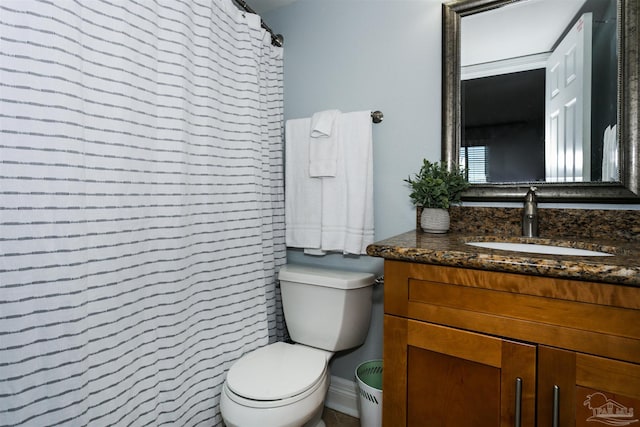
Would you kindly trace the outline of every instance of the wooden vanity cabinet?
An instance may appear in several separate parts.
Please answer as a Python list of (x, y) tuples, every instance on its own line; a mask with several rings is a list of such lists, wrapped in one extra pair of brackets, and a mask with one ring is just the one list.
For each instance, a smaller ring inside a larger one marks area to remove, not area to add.
[(492, 426), (587, 426), (610, 425), (640, 425), (640, 288), (385, 260), (385, 313), (384, 318), (383, 425), (388, 427), (407, 426), (429, 427)]

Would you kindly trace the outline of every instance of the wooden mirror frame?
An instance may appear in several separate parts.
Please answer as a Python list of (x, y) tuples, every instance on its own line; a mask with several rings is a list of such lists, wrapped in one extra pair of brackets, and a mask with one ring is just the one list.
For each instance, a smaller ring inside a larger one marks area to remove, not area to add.
[[(638, 140), (640, 116), (638, 103), (640, 90), (639, 71), (640, 65), (639, 42), (639, 28), (640, 2), (636, 0), (617, 0), (618, 28), (618, 48), (620, 53), (618, 61), (618, 136), (620, 143), (620, 182), (553, 183), (539, 182), (471, 184), (470, 188), (463, 194), (462, 201), (522, 201), (529, 186), (535, 185), (540, 200), (555, 202), (640, 203), (640, 149)], [(442, 158), (450, 167), (458, 162), (458, 156), (461, 139), (461, 82), (460, 35), (461, 17), (493, 9), (520, 0), (455, 0), (442, 4), (442, 14)]]

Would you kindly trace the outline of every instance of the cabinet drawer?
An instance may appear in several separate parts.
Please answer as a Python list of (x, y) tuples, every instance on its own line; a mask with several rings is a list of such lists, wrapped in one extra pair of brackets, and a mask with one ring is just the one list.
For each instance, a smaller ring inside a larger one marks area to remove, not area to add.
[(640, 339), (640, 325), (637, 311), (628, 309), (535, 296), (448, 284), (408, 278), (408, 303), (417, 305), (414, 311), (419, 311), (420, 304), (426, 304), (499, 316), (607, 334), (612, 334), (630, 338)]

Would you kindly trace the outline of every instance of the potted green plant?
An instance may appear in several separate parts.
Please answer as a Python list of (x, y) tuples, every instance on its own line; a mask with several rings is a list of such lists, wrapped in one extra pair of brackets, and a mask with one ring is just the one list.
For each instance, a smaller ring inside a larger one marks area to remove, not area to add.
[(460, 202), (461, 193), (469, 187), (465, 174), (465, 170), (454, 165), (450, 170), (444, 162), (437, 162), (433, 163), (424, 159), (420, 171), (404, 180), (408, 183), (411, 189), (410, 197), (414, 205), (422, 207), (421, 226), (425, 232), (434, 233), (446, 233), (449, 228), (450, 219), (448, 210), (451, 205)]

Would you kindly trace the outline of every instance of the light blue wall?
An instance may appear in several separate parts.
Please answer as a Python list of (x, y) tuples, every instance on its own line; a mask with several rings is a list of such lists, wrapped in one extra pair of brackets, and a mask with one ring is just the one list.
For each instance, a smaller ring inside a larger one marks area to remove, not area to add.
[[(376, 240), (380, 240), (415, 228), (415, 209), (410, 203), (403, 179), (419, 169), (422, 159), (438, 160), (440, 156), (441, 38), (441, 0), (300, 0), (296, 3), (262, 15), (269, 26), (284, 36), (284, 95), (285, 119), (308, 117), (317, 111), (336, 108), (344, 112), (362, 110), (381, 110), (384, 114), (384, 122), (373, 125), (374, 155), (374, 205)], [(355, 367), (362, 361), (382, 357), (382, 288), (374, 291), (374, 307), (369, 337), (362, 347), (346, 354), (337, 355), (332, 362), (332, 374), (352, 380)], [(320, 257), (308, 256), (297, 250), (288, 250), (288, 262), (311, 264), (363, 271), (382, 274), (382, 259), (364, 256), (348, 257), (336, 254)]]
[[(436, 160), (440, 159), (441, 121), (441, 0), (299, 0), (293, 4), (262, 15), (269, 26), (285, 36), (284, 85), (285, 119), (308, 117), (317, 111), (336, 108), (345, 111), (380, 109), (385, 115), (384, 122), (373, 126), (374, 152), (374, 204), (376, 240), (387, 238), (415, 228), (415, 209), (410, 203), (403, 179), (419, 169), (422, 159)], [(353, 371), (360, 361), (382, 357), (382, 288), (374, 291), (374, 309), (368, 339), (362, 347), (346, 354), (337, 355), (332, 362), (332, 374), (353, 380)], [(337, 254), (320, 257), (306, 256), (297, 250), (288, 250), (288, 262), (308, 264), (382, 273), (382, 259), (367, 257), (345, 257)], [(561, 205), (545, 204), (540, 207), (640, 209), (640, 205)], [(522, 206), (516, 203), (492, 203), (483, 206)]]

